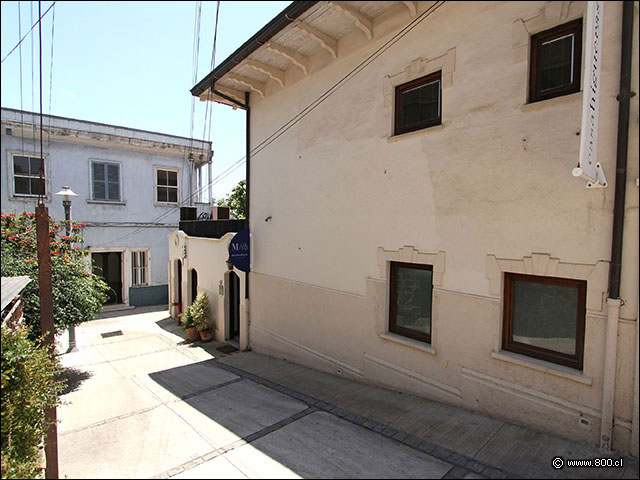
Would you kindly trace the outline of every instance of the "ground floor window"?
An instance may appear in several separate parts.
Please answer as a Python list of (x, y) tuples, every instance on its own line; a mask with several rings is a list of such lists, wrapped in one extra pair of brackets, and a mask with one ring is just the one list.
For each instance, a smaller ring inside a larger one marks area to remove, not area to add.
[(131, 254), (132, 278), (132, 286), (141, 286), (149, 284), (148, 261), (148, 250), (142, 250), (140, 251), (132, 251)]
[(583, 366), (583, 358), (586, 303), (586, 281), (561, 278), (505, 273), (503, 328), (503, 349), (582, 370)]
[(390, 262), (390, 288), (389, 331), (401, 335), (431, 344), (431, 323), (433, 276), (433, 269), (431, 265)]

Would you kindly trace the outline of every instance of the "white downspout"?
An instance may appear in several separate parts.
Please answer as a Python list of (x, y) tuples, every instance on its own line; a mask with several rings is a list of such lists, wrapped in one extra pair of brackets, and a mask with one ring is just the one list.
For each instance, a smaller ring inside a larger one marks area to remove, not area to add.
[(603, 378), (602, 409), (600, 443), (600, 449), (604, 452), (610, 452), (612, 443), (614, 411), (614, 400), (616, 373), (617, 344), (619, 317), (619, 312), (622, 301), (619, 299), (607, 298), (607, 319), (605, 343)]

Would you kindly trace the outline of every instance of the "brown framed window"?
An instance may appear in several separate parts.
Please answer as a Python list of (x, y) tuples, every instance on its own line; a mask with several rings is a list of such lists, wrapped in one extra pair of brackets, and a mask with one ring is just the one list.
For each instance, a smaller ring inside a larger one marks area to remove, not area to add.
[(503, 336), (503, 349), (517, 353), (582, 370), (583, 366), (584, 340), (586, 305), (586, 281), (580, 280), (509, 273), (505, 273), (504, 292)]
[(431, 342), (432, 281), (433, 271), (431, 265), (391, 262), (390, 267), (390, 288), (389, 331), (404, 336), (429, 343)]
[(156, 190), (157, 194), (156, 198), (157, 202), (168, 203), (178, 203), (178, 171), (171, 169), (164, 169), (158, 168), (156, 171)]
[(573, 21), (539, 33), (531, 37), (530, 80), (529, 102), (531, 103), (580, 91), (581, 62), (582, 52), (582, 19)]
[(434, 73), (399, 86), (395, 89), (395, 121), (394, 134), (401, 134), (441, 124), (441, 71)]
[(14, 188), (14, 195), (19, 196), (30, 196), (45, 195), (44, 178), (42, 182), (40, 179), (40, 171), (43, 167), (42, 158), (38, 157), (25, 156), (21, 155), (13, 155), (12, 160), (13, 164)]

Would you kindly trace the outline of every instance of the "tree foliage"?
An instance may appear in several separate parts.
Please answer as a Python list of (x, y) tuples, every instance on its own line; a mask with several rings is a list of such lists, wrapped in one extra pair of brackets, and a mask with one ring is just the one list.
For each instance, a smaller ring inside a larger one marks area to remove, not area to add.
[[(79, 234), (83, 224), (71, 222), (69, 236), (61, 234), (61, 229), (66, 228), (66, 222), (59, 223), (49, 218), (49, 229), (51, 252), (54, 322), (55, 333), (61, 333), (69, 327), (92, 319), (95, 314), (99, 312), (107, 298), (108, 285), (98, 276), (90, 272), (90, 262), (87, 251), (73, 244), (84, 241)], [(40, 335), (40, 310), (36, 230), (35, 213), (17, 214), (1, 214), (1, 276), (29, 276), (32, 280), (22, 292), (25, 322), (31, 329), (32, 338)]]
[(1, 466), (2, 478), (41, 478), (42, 456), (42, 442), (48, 426), (44, 411), (60, 404), (59, 395), (63, 387), (63, 381), (57, 379), (61, 369), (57, 359), (48, 348), (43, 347), (41, 338), (34, 342), (28, 339), (28, 329), (20, 325), (13, 327), (2, 326), (1, 333)]
[(230, 212), (232, 216), (238, 219), (246, 219), (246, 180), (241, 180), (232, 190), (230, 194), (225, 198), (215, 201), (218, 205), (230, 207)]

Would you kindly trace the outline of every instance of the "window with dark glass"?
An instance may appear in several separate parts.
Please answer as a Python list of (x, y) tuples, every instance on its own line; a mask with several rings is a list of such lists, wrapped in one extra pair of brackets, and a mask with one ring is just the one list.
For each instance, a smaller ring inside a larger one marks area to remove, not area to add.
[(91, 162), (93, 194), (93, 200), (100, 201), (120, 201), (120, 165), (116, 163), (100, 162)]
[(531, 37), (530, 99), (530, 103), (580, 91), (581, 60), (582, 52), (582, 19), (574, 21), (537, 34)]
[(45, 195), (45, 186), (44, 188), (45, 178), (40, 181), (40, 170), (43, 168), (42, 159), (38, 157), (34, 157), (18, 155), (13, 155), (14, 195), (25, 195), (30, 196)]
[(157, 169), (157, 182), (156, 186), (157, 194), (157, 202), (178, 203), (178, 172), (174, 170)]
[(431, 344), (431, 316), (432, 294), (432, 265), (391, 262), (390, 277), (390, 310), (389, 331), (401, 335)]
[(583, 366), (584, 334), (586, 307), (586, 281), (561, 278), (505, 273), (503, 329), (503, 349), (544, 360), (575, 368), (581, 370)]
[(396, 87), (395, 100), (395, 134), (405, 133), (441, 124), (441, 72), (437, 72)]
[(131, 254), (132, 278), (132, 285), (137, 286), (148, 285), (148, 251), (132, 251)]

